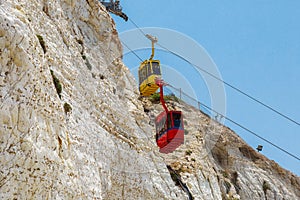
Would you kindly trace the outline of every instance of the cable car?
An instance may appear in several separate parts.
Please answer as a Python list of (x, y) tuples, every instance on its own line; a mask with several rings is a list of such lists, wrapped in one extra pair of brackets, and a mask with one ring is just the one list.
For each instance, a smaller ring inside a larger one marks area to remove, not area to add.
[(161, 154), (162, 153), (170, 153), (172, 152), (180, 146), (184, 141), (184, 136), (183, 117), (181, 111), (168, 111), (167, 113), (163, 112), (158, 115), (155, 120), (156, 130), (156, 142), (160, 149)]
[(159, 87), (156, 83), (156, 79), (160, 79), (161, 77), (160, 61), (158, 60), (153, 60), (154, 54), (154, 43), (156, 43), (158, 39), (150, 35), (146, 35), (152, 42), (152, 52), (151, 56), (149, 60), (146, 60), (141, 63), (138, 71), (139, 79), (139, 87), (140, 93), (141, 95), (146, 97), (151, 95), (155, 93)]
[(155, 93), (159, 87), (156, 85), (155, 81), (156, 79), (161, 77), (160, 64), (159, 60), (144, 60), (146, 61), (142, 62), (139, 68), (139, 87), (141, 95), (146, 97), (151, 95)]
[(156, 142), (159, 148), (161, 153), (170, 153), (177, 149), (180, 145), (184, 143), (184, 129), (183, 116), (181, 111), (174, 111), (176, 110), (169, 111), (165, 103), (163, 96), (163, 85), (162, 81), (156, 81), (158, 86), (160, 87), (160, 100), (162, 104), (165, 111), (164, 111), (157, 116), (155, 120), (156, 132)]

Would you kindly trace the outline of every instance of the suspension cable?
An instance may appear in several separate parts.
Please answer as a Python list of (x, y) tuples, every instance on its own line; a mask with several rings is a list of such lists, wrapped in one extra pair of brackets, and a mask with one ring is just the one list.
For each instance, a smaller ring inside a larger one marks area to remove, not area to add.
[[(265, 138), (261, 136), (257, 133), (244, 126), (228, 117), (223, 115), (210, 107), (202, 103), (201, 104), (202, 106), (216, 114), (222, 117), (232, 123), (243, 129), (248, 132), (260, 139), (271, 145), (276, 148), (283, 152), (300, 161), (300, 158), (297, 156), (293, 154), (281, 147), (272, 142)], [(197, 100), (190, 96), (186, 93), (179, 89), (169, 84), (166, 86), (168, 86), (174, 89), (174, 90), (181, 91), (181, 93), (189, 98), (194, 100), (197, 101)]]
[[(191, 65), (195, 67), (201, 71), (209, 75), (210, 76), (226, 85), (239, 93), (247, 97), (257, 103), (268, 109), (284, 118), (289, 121), (299, 126), (300, 126), (300, 123), (297, 121), (286, 115), (274, 108), (258, 99), (247, 93), (243, 91), (237, 87), (219, 78), (206, 70), (195, 64), (190, 62), (190, 61), (176, 53), (170, 50), (159, 43), (156, 44), (168, 52), (182, 59)], [(146, 35), (144, 31), (131, 19), (129, 17), (129, 21), (146, 37)]]
[(127, 47), (130, 51), (131, 52), (142, 62), (143, 62), (142, 58), (137, 55), (127, 44), (124, 43), (126, 42), (121, 41), (121, 42), (125, 47), (126, 45), (126, 49)]
[[(261, 136), (257, 133), (244, 126), (228, 117), (227, 117), (213, 109), (206, 105), (202, 103), (200, 104), (207, 110), (211, 111), (216, 114), (220, 116), (239, 127), (255, 136), (256, 137), (264, 141), (272, 146), (294, 158), (300, 161), (300, 158), (281, 147), (277, 145), (269, 140)], [(166, 83), (169, 87), (174, 89), (175, 90), (179, 91), (184, 95), (189, 98), (195, 101), (199, 104), (200, 102), (183, 91), (182, 90), (175, 87), (170, 84)], [(123, 42), (122, 42), (130, 51), (134, 53), (134, 54), (138, 59), (142, 61), (142, 59), (131, 49)], [(200, 112), (201, 111), (199, 107), (199, 109), (197, 108)]]

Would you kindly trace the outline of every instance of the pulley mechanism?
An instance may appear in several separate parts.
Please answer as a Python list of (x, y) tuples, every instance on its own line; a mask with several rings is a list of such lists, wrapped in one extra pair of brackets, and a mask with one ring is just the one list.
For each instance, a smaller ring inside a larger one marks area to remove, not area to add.
[(122, 18), (126, 21), (128, 21), (128, 16), (124, 13), (122, 11), (122, 7), (120, 5), (120, 1), (118, 0), (111, 0), (108, 2), (107, 2), (104, 0), (100, 0), (101, 3), (105, 6), (108, 11), (116, 15), (121, 17)]

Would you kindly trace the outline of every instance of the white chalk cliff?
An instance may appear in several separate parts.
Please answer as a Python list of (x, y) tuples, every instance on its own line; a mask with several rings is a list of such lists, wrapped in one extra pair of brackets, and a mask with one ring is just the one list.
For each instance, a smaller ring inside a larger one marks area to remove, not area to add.
[[(171, 166), (185, 184), (194, 199), (300, 199), (300, 179), (258, 153), (244, 143), (234, 132), (218, 123), (211, 130), (209, 117), (182, 103), (172, 103), (185, 112), (187, 127), (186, 143), (175, 152), (167, 156), (159, 153), (154, 140), (153, 116), (159, 112), (161, 106), (152, 103), (146, 99), (140, 100), (136, 81), (122, 61), (122, 48), (113, 20), (98, 0), (0, 0), (0, 163), (0, 199), (189, 199), (187, 192), (177, 185), (178, 180), (169, 172), (167, 165)], [(216, 144), (211, 148), (206, 148), (212, 138), (217, 138)]]

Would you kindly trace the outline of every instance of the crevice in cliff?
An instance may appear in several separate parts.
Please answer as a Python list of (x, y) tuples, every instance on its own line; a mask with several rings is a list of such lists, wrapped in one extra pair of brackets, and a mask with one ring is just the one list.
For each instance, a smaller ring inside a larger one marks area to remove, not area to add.
[[(241, 188), (238, 182), (238, 174), (236, 171), (232, 172), (227, 169), (225, 171), (221, 171), (223, 178), (218, 178), (218, 180), (220, 188), (224, 188), (225, 189), (221, 189), (221, 195), (223, 200), (227, 200), (236, 199), (240, 193)], [(232, 187), (234, 187), (235, 191), (234, 193), (234, 191)]]
[(181, 177), (176, 171), (171, 168), (171, 166), (167, 165), (167, 167), (171, 176), (171, 177), (174, 182), (176, 186), (178, 186), (188, 195), (189, 199), (189, 200), (193, 200), (194, 199), (189, 189), (186, 184), (182, 182)]
[(64, 107), (63, 105), (64, 109), (64, 111), (66, 115), (72, 111), (72, 108), (70, 104), (66, 103), (64, 103)]
[[(90, 71), (92, 70), (92, 66), (87, 57), (84, 48), (85, 50), (83, 40), (79, 39), (78, 39), (76, 40), (81, 47), (81, 49), (80, 53), (82, 58), (85, 62), (85, 64)], [(81, 34), (82, 35), (83, 35), (81, 30), (79, 26), (78, 28), (80, 32)]]
[(45, 42), (42, 36), (37, 34), (36, 36), (38, 39), (41, 47), (42, 47), (44, 53), (44, 55), (47, 51), (46, 47)]
[(238, 173), (235, 171), (231, 173), (231, 179), (230, 179), (234, 186), (237, 194), (241, 194), (240, 193), (241, 188), (238, 182)]
[(50, 70), (50, 71), (53, 81), (55, 88), (60, 99), (61, 99), (62, 86), (59, 80), (54, 74), (53, 70)]
[(47, 1), (44, 1), (43, 4), (43, 8), (42, 9), (45, 14), (50, 18), (51, 18), (50, 14), (49, 13), (49, 7)]
[(58, 145), (59, 149), (58, 147), (58, 154), (61, 159), (62, 157), (61, 155), (62, 151), (62, 140), (59, 135), (57, 135)]

